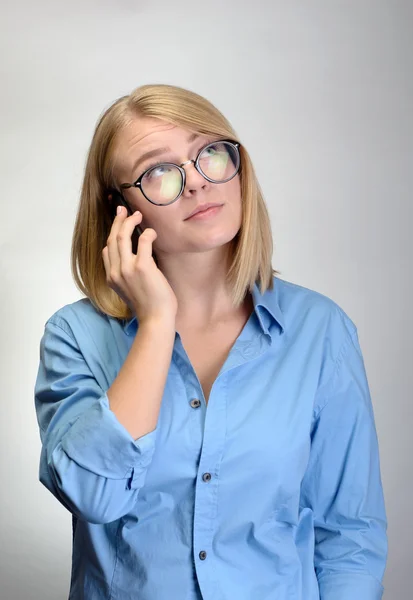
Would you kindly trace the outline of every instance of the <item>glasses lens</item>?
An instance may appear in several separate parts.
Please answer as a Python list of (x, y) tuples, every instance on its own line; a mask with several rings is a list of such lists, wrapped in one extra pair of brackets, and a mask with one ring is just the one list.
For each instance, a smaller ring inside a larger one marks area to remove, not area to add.
[(182, 186), (182, 178), (181, 173), (175, 166), (168, 164), (163, 164), (154, 167), (147, 172), (141, 182), (142, 190), (148, 198), (157, 203), (162, 204), (166, 204), (173, 201), (180, 193)]
[(224, 182), (232, 179), (238, 170), (239, 164), (239, 156), (238, 149), (234, 146), (226, 142), (219, 141), (209, 145), (204, 149), (199, 158), (199, 166), (205, 176), (214, 181), (219, 182)]

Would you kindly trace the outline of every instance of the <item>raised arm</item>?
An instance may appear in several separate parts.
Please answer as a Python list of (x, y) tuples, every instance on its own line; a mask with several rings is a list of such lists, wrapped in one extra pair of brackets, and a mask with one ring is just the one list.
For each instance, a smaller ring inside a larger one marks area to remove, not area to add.
[(35, 404), (42, 445), (39, 469), (39, 479), (69, 511), (84, 520), (94, 523), (108, 523), (124, 515), (135, 503), (137, 494), (144, 484), (147, 468), (151, 461), (155, 447), (157, 419), (172, 353), (175, 333), (175, 328), (165, 322), (147, 323), (139, 328), (129, 353), (111, 387), (106, 391), (99, 386), (68, 327), (61, 323), (48, 321), (40, 345), (40, 362), (35, 387)]

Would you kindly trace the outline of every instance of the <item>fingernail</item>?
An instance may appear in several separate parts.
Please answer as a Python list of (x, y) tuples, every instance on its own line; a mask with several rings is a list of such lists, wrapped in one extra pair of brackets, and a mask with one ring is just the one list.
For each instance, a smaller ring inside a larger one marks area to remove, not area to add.
[(118, 205), (117, 210), (117, 215), (121, 214), (122, 208), (122, 206), (120, 205)]

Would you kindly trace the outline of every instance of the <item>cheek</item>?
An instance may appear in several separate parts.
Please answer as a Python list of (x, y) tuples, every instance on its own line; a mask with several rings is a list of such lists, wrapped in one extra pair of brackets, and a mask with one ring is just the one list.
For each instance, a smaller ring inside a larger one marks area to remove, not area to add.
[(227, 185), (229, 185), (228, 192), (228, 199), (232, 202), (237, 204), (241, 204), (241, 186), (239, 176), (237, 176), (237, 177), (230, 181)]
[(231, 212), (239, 218), (241, 217), (242, 213), (242, 208), (241, 187), (240, 182), (238, 177), (233, 181), (227, 183), (231, 184), (226, 193), (226, 201), (230, 206)]
[(141, 198), (135, 198), (129, 203), (133, 211), (138, 210), (142, 213), (142, 218), (141, 225), (142, 229), (151, 228), (158, 232), (158, 229), (162, 228), (162, 222), (166, 220), (164, 214), (162, 214), (163, 207), (158, 207), (152, 204), (144, 198), (140, 197)]
[(179, 218), (178, 214), (172, 214), (172, 211), (168, 211), (166, 207), (152, 207), (142, 212), (143, 216), (142, 223), (142, 228), (153, 228), (156, 232), (158, 236), (157, 240), (154, 243), (154, 245), (166, 236), (170, 236), (171, 231), (177, 228), (173, 226), (178, 222)]

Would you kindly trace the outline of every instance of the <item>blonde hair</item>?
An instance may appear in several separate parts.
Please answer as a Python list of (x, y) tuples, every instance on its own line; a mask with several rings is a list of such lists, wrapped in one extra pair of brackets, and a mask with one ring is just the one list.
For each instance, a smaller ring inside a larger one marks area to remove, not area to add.
[[(87, 157), (81, 194), (73, 233), (71, 253), (71, 269), (76, 285), (98, 310), (115, 318), (126, 319), (133, 317), (130, 307), (107, 284), (102, 254), (113, 223), (112, 208), (107, 199), (108, 190), (119, 188), (114, 176), (114, 153), (117, 134), (137, 117), (152, 117), (159, 118), (195, 133), (229, 138), (235, 141), (240, 141), (229, 122), (214, 105), (197, 93), (175, 86), (159, 84), (139, 86), (130, 94), (117, 99), (103, 114), (97, 123)], [(249, 156), (242, 143), (240, 147), (241, 165), (239, 172), (243, 207), (241, 228), (233, 240), (231, 261), (227, 276), (231, 291), (234, 308), (239, 308), (248, 290), (252, 291), (255, 281), (260, 287), (261, 293), (273, 287), (273, 276), (279, 273), (271, 265), (273, 246), (271, 228), (268, 211)]]

